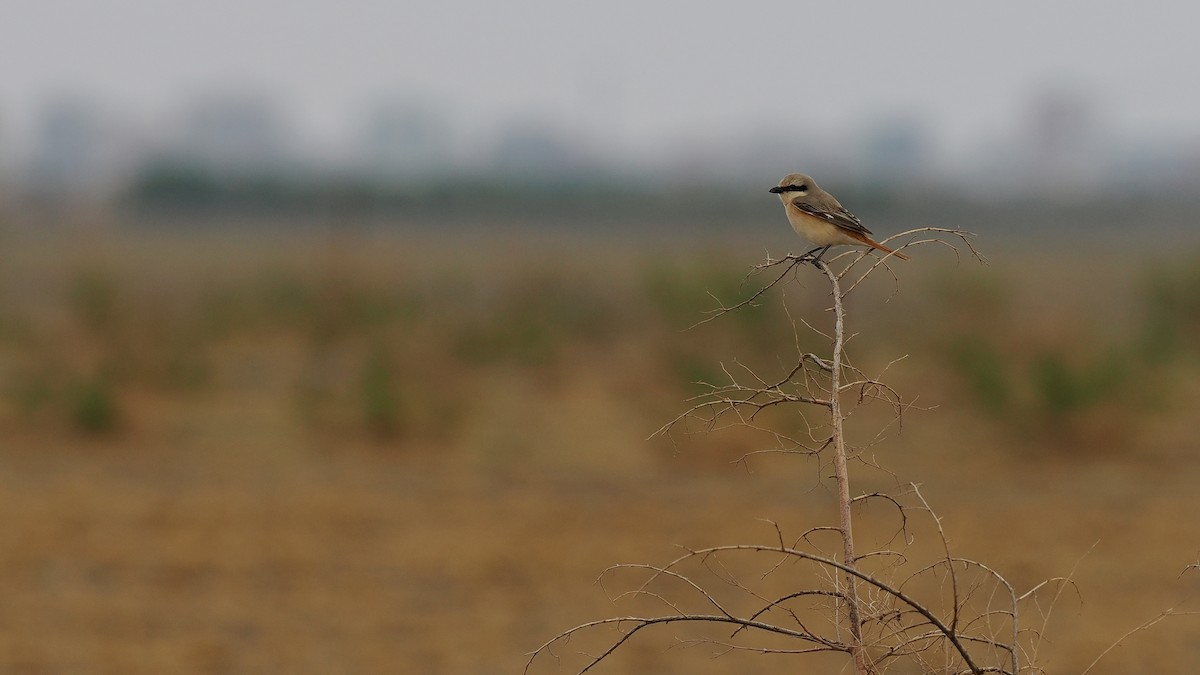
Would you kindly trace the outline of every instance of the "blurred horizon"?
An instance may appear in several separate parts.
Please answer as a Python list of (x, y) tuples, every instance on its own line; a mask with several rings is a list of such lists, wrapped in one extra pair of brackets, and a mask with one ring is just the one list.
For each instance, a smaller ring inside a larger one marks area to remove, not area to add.
[(265, 91), (234, 88), (186, 98), (174, 113), (147, 120), (78, 91), (63, 91), (39, 102), (24, 133), (12, 133), (0, 118), (0, 186), (16, 200), (29, 195), (104, 202), (121, 198), (165, 176), (232, 185), (268, 182), (297, 186), (357, 185), (362, 189), (403, 191), (506, 186), (549, 190), (595, 186), (635, 193), (655, 193), (696, 186), (734, 190), (767, 187), (788, 171), (807, 171), (827, 184), (841, 184), (914, 198), (913, 192), (983, 203), (1104, 201), (1153, 197), (1190, 200), (1200, 172), (1200, 143), (1183, 135), (1159, 139), (1121, 134), (1106, 122), (1109, 116), (1094, 94), (1071, 86), (1041, 89), (1021, 102), (1021, 108), (997, 135), (971, 137), (952, 159), (943, 134), (919, 117), (894, 109), (875, 114), (840, 133), (818, 127), (724, 128), (717, 133), (678, 142), (628, 148), (619, 141), (608, 147), (533, 114), (509, 120), (491, 132), (457, 123), (433, 100), (416, 96), (381, 96), (344, 120), (338, 138), (321, 140), (303, 126), (282, 98)]
[(249, 192), (288, 202), (288, 193), (334, 194), (326, 199), (392, 204), (455, 191), (514, 190), (535, 199), (546, 193), (597, 190), (619, 195), (658, 194), (700, 185), (718, 195), (765, 188), (790, 171), (805, 171), (842, 194), (856, 190), (914, 201), (925, 198), (988, 204), (1193, 201), (1200, 172), (1200, 98), (1177, 84), (1200, 55), (1196, 41), (1176, 39), (1196, 11), (1183, 2), (1158, 2), (1181, 20), (1164, 22), (1152, 11), (1109, 16), (1078, 2), (967, 9), (946, 1), (920, 8), (749, 5), (737, 12), (703, 11), (676, 1), (597, 8), (524, 0), (504, 9), (467, 1), (407, 10), (364, 0), (337, 7), (314, 1), (282, 11), (260, 0), (167, 9), (124, 0), (97, 6), (70, 0), (0, 10), (0, 194), (9, 202), (163, 203), (186, 206), (208, 199), (235, 205)]

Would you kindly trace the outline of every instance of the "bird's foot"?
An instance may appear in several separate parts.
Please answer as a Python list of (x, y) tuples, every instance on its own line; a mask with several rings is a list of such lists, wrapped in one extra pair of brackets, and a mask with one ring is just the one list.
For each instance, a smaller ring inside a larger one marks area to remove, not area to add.
[(805, 254), (805, 256), (811, 256), (812, 253), (816, 252), (816, 255), (809, 260), (816, 267), (820, 268), (822, 258), (827, 251), (832, 247), (828, 245), (823, 247), (819, 247)]

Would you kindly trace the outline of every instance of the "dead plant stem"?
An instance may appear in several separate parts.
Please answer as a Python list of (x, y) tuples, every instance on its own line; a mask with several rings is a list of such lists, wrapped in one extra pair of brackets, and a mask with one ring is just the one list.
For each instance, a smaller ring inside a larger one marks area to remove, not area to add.
[[(852, 569), (857, 564), (853, 535), (849, 478), (845, 441), (843, 431), (843, 416), (840, 405), (841, 371), (844, 343), (844, 310), (839, 278), (823, 260), (817, 263), (831, 283), (835, 319), (829, 403), (831, 419), (833, 462), (838, 497), (839, 525), (843, 546), (843, 563)], [(869, 675), (872, 671), (863, 646), (861, 621), (855, 576), (847, 574), (845, 578), (847, 586), (846, 592), (847, 614), (857, 675)]]

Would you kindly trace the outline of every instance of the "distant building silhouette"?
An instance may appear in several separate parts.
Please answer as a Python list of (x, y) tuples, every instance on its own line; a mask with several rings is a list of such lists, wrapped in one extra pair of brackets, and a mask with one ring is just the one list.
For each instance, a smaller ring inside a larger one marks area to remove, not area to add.
[(591, 167), (591, 163), (583, 150), (546, 126), (527, 122), (511, 126), (500, 134), (491, 156), (490, 166), (498, 175), (511, 180), (556, 182), (587, 173)]
[(909, 189), (927, 179), (931, 157), (930, 146), (925, 130), (916, 117), (893, 116), (869, 126), (862, 135), (858, 151), (858, 169), (859, 179), (868, 186), (890, 192), (903, 192), (902, 188)]
[(1032, 187), (1047, 198), (1073, 198), (1094, 189), (1103, 162), (1099, 145), (1098, 120), (1094, 103), (1090, 97), (1076, 89), (1058, 87), (1043, 90), (1033, 98), (1023, 130), (1024, 141)]
[(31, 151), (24, 174), (24, 181), (35, 193), (50, 196), (93, 194), (103, 188), (112, 178), (111, 170), (120, 153), (114, 130), (101, 113), (99, 106), (79, 96), (63, 95), (49, 100), (41, 108), (35, 120)]
[(386, 102), (377, 106), (371, 111), (358, 143), (359, 151), (368, 171), (375, 180), (390, 181), (410, 181), (442, 176), (451, 168), (450, 126), (443, 115), (431, 107), (413, 103)]
[(197, 100), (186, 113), (176, 148), (170, 153), (180, 155), (206, 169), (235, 174), (268, 174), (281, 172), (296, 160), (296, 149), (287, 123), (274, 101), (262, 94), (233, 92), (214, 95)]

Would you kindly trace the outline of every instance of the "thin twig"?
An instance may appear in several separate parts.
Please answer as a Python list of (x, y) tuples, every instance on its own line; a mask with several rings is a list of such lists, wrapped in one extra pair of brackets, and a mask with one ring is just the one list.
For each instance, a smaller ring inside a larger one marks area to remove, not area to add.
[(1100, 653), (1092, 663), (1082, 671), (1081, 675), (1086, 675), (1107, 655), (1113, 650), (1122, 644), (1126, 639), (1135, 634), (1150, 628), (1169, 617), (1179, 614), (1190, 614), (1190, 612), (1178, 612), (1173, 608), (1168, 608), (1156, 616), (1129, 630)]

